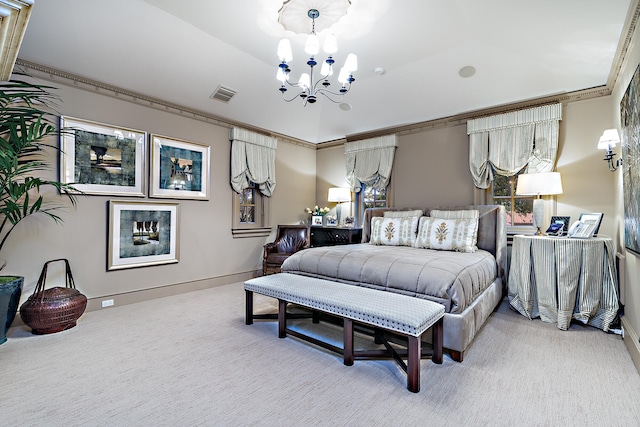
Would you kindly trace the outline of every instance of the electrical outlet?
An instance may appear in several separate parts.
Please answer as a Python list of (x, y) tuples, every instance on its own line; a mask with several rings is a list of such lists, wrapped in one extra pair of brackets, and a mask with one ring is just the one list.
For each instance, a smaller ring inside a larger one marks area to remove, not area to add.
[(115, 305), (114, 304), (114, 300), (112, 299), (108, 299), (110, 300), (103, 300), (101, 304), (103, 309), (104, 308), (107, 307)]

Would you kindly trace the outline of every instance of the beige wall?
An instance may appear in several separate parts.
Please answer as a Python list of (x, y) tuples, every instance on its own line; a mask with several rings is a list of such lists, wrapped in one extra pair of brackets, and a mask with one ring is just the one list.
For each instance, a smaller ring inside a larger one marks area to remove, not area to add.
[[(200, 287), (215, 283), (217, 279), (250, 276), (261, 267), (262, 247), (267, 238), (233, 238), (231, 233), (232, 209), (232, 191), (229, 184), (230, 146), (228, 138), (228, 128), (202, 122), (72, 87), (53, 83), (59, 88), (56, 92), (63, 98), (61, 113), (65, 115), (147, 131), (211, 146), (211, 193), (209, 201), (180, 200), (180, 262), (174, 264), (106, 272), (107, 246), (107, 200), (136, 200), (153, 201), (153, 199), (100, 196), (81, 197), (76, 210), (70, 209), (62, 213), (64, 224), (60, 226), (41, 216), (30, 218), (20, 225), (9, 239), (1, 256), (9, 262), (2, 274), (17, 274), (25, 276), (23, 300), (32, 293), (42, 266), (48, 259), (69, 258), (77, 287), (89, 298), (98, 299), (115, 296), (122, 298), (133, 292), (152, 288), (166, 293), (166, 287), (201, 281)], [(277, 186), (271, 201), (271, 224), (294, 223), (304, 220), (303, 209), (315, 201), (316, 149), (279, 141), (276, 159), (276, 176)], [(50, 178), (57, 179), (57, 172), (51, 170)]]

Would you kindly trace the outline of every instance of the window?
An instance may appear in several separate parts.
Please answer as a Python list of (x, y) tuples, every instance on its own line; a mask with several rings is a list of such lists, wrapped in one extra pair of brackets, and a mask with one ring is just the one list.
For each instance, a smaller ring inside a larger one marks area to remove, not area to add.
[(249, 237), (268, 236), (271, 230), (268, 226), (269, 198), (261, 194), (256, 185), (253, 182), (250, 187), (242, 190), (240, 194), (233, 192), (233, 228), (232, 230), (234, 237)]
[(355, 208), (358, 218), (363, 218), (364, 210), (368, 208), (381, 207), (387, 207), (388, 205), (387, 199), (388, 187), (387, 187), (381, 191), (376, 190), (372, 185), (362, 184), (361, 191), (357, 194), (355, 202)]
[(515, 192), (518, 177), (524, 170), (520, 170), (516, 175), (509, 177), (500, 175), (496, 175), (493, 180), (491, 188), (491, 195), (494, 204), (504, 205), (507, 219), (507, 227), (533, 227), (533, 221), (532, 209), (534, 196), (517, 196)]

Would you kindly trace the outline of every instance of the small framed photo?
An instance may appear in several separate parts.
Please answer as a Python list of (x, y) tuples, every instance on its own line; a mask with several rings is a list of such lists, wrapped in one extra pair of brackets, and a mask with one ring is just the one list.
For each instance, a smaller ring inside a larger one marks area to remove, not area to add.
[(313, 215), (311, 219), (311, 225), (314, 226), (322, 226), (323, 224), (323, 216), (319, 215)]
[(591, 236), (597, 236), (603, 217), (603, 213), (582, 213), (579, 218), (580, 221), (588, 227), (589, 232)]
[(210, 150), (209, 146), (156, 135), (151, 135), (151, 173), (149, 197), (158, 198), (171, 198), (205, 200), (209, 200), (210, 174)]
[(61, 120), (61, 133), (60, 182), (68, 184), (73, 184), (75, 188), (88, 194), (120, 195), (145, 197), (145, 154), (147, 132), (63, 116)]
[(139, 201), (119, 201), (109, 200), (108, 260), (107, 270), (112, 270), (175, 263), (179, 262), (179, 204), (166, 202), (162, 203), (154, 203)]
[(552, 216), (551, 219), (550, 223), (550, 227), (551, 227), (555, 224), (562, 224), (562, 230), (560, 234), (557, 235), (566, 235), (569, 229), (570, 225), (570, 216)]
[(337, 217), (335, 216), (331, 216), (327, 215), (326, 218), (326, 225), (328, 226), (332, 226), (334, 227), (338, 225)]
[(347, 216), (344, 221), (345, 225), (345, 227), (349, 227), (351, 228), (355, 226), (355, 217), (351, 216)]

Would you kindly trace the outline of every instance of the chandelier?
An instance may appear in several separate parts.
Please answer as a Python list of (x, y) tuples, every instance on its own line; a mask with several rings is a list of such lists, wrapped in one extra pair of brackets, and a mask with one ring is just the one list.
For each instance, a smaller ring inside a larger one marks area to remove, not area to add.
[[(320, 50), (320, 40), (315, 31), (316, 21), (321, 15), (318, 9), (312, 8), (307, 11), (307, 15), (311, 20), (311, 32), (306, 39), (305, 52), (310, 56), (306, 63), (309, 68), (308, 72), (302, 73), (298, 82), (294, 83), (290, 81), (291, 68), (289, 64), (293, 58), (291, 44), (288, 39), (280, 40), (277, 52), (280, 62), (277, 72), (277, 79), (281, 82), (280, 91), (284, 100), (290, 102), (299, 97), (303, 100), (303, 106), (315, 103), (321, 94), (334, 103), (340, 103), (344, 96), (350, 89), (352, 84), (355, 80), (353, 74), (357, 69), (357, 56), (352, 53), (348, 54), (344, 65), (340, 70), (338, 74), (339, 89), (332, 91), (330, 79), (333, 75), (335, 62), (333, 55), (337, 50), (337, 41), (334, 34), (327, 34), (324, 38), (323, 51), (327, 54), (327, 58), (323, 61), (318, 74), (318, 61), (316, 57)], [(288, 99), (287, 95), (288, 87), (295, 89), (297, 93)]]

